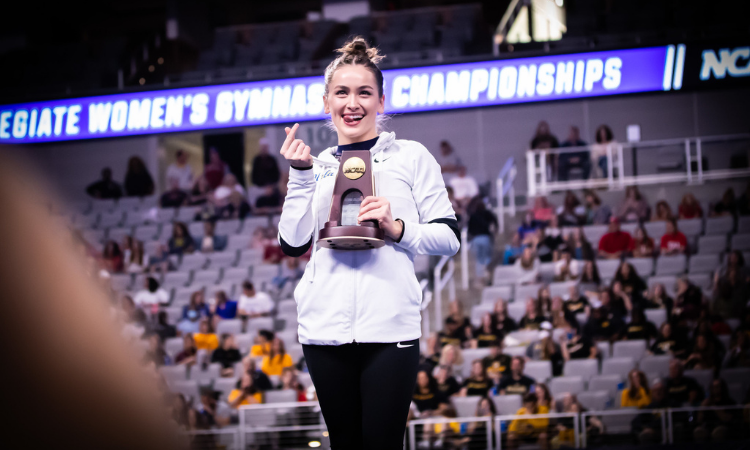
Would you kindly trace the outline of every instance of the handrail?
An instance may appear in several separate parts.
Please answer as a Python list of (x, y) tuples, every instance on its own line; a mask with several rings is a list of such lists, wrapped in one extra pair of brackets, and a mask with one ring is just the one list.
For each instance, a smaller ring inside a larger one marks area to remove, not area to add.
[[(442, 290), (447, 286), (449, 290), (448, 294), (450, 301), (454, 301), (456, 298), (455, 284), (453, 276), (455, 271), (455, 265), (452, 257), (443, 255), (434, 270), (434, 276), (433, 297), (436, 322), (439, 328), (442, 324)], [(445, 274), (441, 276), (442, 270), (447, 264), (448, 268)]]
[(499, 232), (503, 233), (505, 229), (504, 211), (505, 211), (504, 201), (507, 194), (509, 201), (509, 212), (511, 217), (515, 217), (516, 213), (515, 192), (514, 184), (517, 173), (517, 169), (514, 158), (510, 156), (497, 176), (496, 183), (497, 210), (496, 214), (498, 218), (499, 228)]
[(430, 313), (428, 307), (431, 303), (433, 294), (429, 288), (429, 282), (427, 278), (420, 280), (420, 288), (422, 292), (422, 302), (420, 306), (422, 314), (422, 334), (425, 338), (430, 335)]
[(409, 449), (413, 450), (417, 450), (416, 431), (415, 429), (417, 425), (423, 425), (442, 424), (454, 422), (486, 422), (485, 430), (488, 448), (492, 440), (492, 433), (493, 429), (491, 417), (481, 416), (483, 417), (475, 417), (440, 418), (436, 417), (424, 419), (419, 419), (408, 421), (408, 429)]
[(468, 239), (468, 231), (467, 227), (463, 227), (461, 231), (461, 262), (462, 290), (469, 290), (469, 251), (472, 243)]

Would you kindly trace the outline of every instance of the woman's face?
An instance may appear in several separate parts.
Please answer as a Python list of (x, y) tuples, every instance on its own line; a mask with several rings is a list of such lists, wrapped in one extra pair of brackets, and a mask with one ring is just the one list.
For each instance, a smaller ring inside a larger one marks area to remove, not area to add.
[(484, 376), (484, 370), (483, 366), (481, 362), (475, 362), (472, 366), (472, 376), (478, 378)]
[(226, 350), (227, 350), (231, 349), (234, 345), (234, 339), (231, 335), (225, 339), (222, 347)]
[(530, 260), (532, 257), (532, 252), (531, 248), (527, 246), (523, 250), (522, 257), (526, 260)]
[(637, 373), (638, 372), (632, 371), (629, 376), (631, 385), (633, 386), (633, 388), (637, 389), (641, 387), (640, 383), (640, 379)]
[(207, 321), (204, 321), (200, 323), (199, 329), (201, 333), (208, 333), (209, 331), (209, 326)]
[(660, 298), (662, 297), (664, 293), (664, 289), (663, 285), (659, 284), (657, 284), (654, 288), (654, 295), (656, 298)]
[(665, 338), (670, 338), (671, 334), (671, 327), (669, 324), (665, 324), (662, 329), (662, 336)]
[(417, 382), (419, 386), (423, 388), (428, 387), (429, 382), (429, 378), (426, 372), (424, 371), (420, 371), (417, 376)]
[(636, 229), (635, 234), (635, 238), (639, 240), (645, 239), (644, 238), (644, 236), (643, 229), (639, 227), (639, 228)]
[(193, 347), (194, 346), (194, 342), (191, 335), (186, 335), (184, 339), (183, 344), (184, 349), (189, 349)]
[(629, 277), (631, 272), (629, 264), (622, 264), (621, 269), (621, 273), (623, 277), (627, 278)]
[(339, 137), (339, 144), (346, 144), (371, 139), (377, 136), (376, 123), (376, 115), (384, 113), (384, 104), (385, 96), (379, 97), (375, 75), (362, 65), (345, 65), (337, 69), (330, 80), (328, 95), (323, 97), (325, 113), (330, 115)]
[(251, 375), (247, 372), (245, 372), (242, 377), (241, 388), (246, 388), (252, 386), (253, 383)]
[(448, 365), (453, 364), (456, 359), (456, 355), (455, 350), (453, 347), (449, 347), (446, 351), (445, 356), (446, 361), (445, 361)]
[(277, 338), (274, 338), (273, 342), (272, 340), (272, 347), (275, 353), (276, 351), (276, 353), (280, 352), (281, 348), (281, 340)]
[(492, 322), (491, 317), (492, 316), (488, 313), (485, 313), (482, 317), (482, 323), (483, 327), (490, 327)]
[(697, 349), (702, 350), (706, 349), (707, 345), (706, 337), (702, 335), (698, 335), (695, 342), (696, 344)]
[(526, 306), (526, 314), (529, 315), (534, 315), (536, 311), (536, 305), (534, 300), (530, 298), (529, 298), (526, 303), (525, 308)]
[(182, 227), (180, 226), (174, 226), (174, 235), (177, 237), (183, 237), (184, 235), (184, 231)]

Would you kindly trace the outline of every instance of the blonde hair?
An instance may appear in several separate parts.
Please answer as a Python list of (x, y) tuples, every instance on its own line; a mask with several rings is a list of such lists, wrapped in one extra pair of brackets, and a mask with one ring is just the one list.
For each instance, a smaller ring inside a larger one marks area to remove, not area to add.
[(451, 347), (455, 350), (456, 356), (455, 360), (453, 364), (456, 365), (463, 365), (463, 356), (460, 347), (452, 344), (447, 344), (442, 348), (439, 364), (442, 365), (448, 365), (446, 361), (448, 352)]
[[(379, 98), (382, 98), (384, 91), (384, 81), (382, 73), (376, 64), (384, 59), (386, 55), (380, 53), (376, 47), (371, 47), (362, 36), (355, 36), (350, 39), (341, 47), (334, 51), (341, 54), (336, 58), (326, 67), (324, 75), (324, 96), (328, 97), (329, 91), (329, 85), (336, 70), (341, 67), (347, 65), (359, 65), (363, 66), (375, 76)], [(376, 117), (376, 126), (379, 134), (384, 128), (384, 123), (390, 118), (384, 114), (381, 114)], [(336, 128), (331, 119), (328, 117), (325, 126), (335, 132)]]

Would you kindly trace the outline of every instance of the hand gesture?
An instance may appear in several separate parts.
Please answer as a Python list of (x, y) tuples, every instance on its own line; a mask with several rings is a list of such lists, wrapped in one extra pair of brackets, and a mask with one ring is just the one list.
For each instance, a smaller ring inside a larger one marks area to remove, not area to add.
[(369, 220), (377, 220), (380, 228), (390, 237), (395, 240), (400, 236), (402, 229), (401, 223), (393, 220), (388, 199), (384, 197), (367, 196), (363, 199), (357, 219), (359, 223)]
[(295, 139), (295, 134), (299, 127), (298, 122), (290, 129), (289, 127), (285, 127), (285, 132), (288, 134), (282, 146), (280, 152), (285, 159), (289, 161), (291, 166), (297, 168), (309, 167), (313, 165), (312, 157), (310, 154), (311, 148), (304, 143), (301, 139)]

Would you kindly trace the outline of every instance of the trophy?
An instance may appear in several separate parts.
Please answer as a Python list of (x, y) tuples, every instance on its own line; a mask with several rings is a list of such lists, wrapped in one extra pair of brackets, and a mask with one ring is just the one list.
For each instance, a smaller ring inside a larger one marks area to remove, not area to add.
[(385, 233), (379, 226), (377, 220), (367, 220), (358, 225), (357, 220), (363, 199), (367, 196), (374, 195), (374, 181), (371, 168), (371, 154), (369, 150), (343, 150), (334, 185), (328, 220), (319, 232), (318, 246), (339, 250), (364, 250), (382, 247), (385, 243)]

